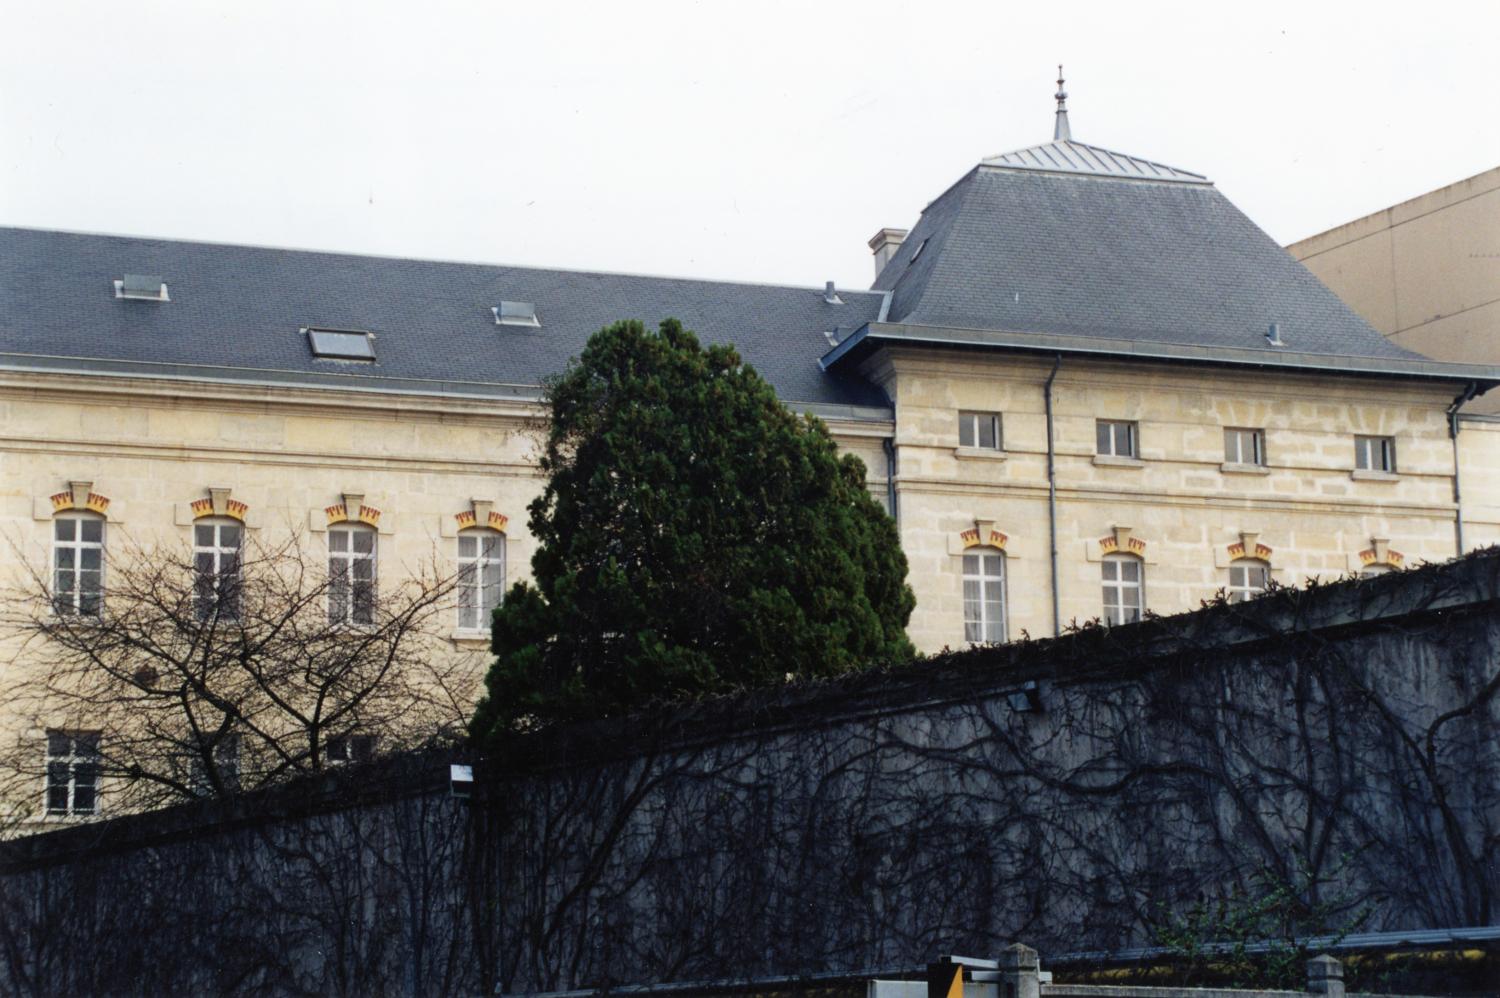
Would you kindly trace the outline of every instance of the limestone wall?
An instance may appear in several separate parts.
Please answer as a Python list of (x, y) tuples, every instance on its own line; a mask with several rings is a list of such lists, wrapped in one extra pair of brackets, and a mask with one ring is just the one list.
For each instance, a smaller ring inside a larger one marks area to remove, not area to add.
[[(1444, 413), (1455, 389), (1355, 379), (1114, 364), (1065, 359), (1054, 384), (1061, 622), (1085, 622), (1102, 614), (1099, 559), (1116, 545), (1136, 543), (1145, 563), (1147, 608), (1161, 614), (1191, 609), (1228, 584), (1228, 566), (1248, 537), (1282, 585), (1355, 573), (1372, 561), (1407, 564), (1454, 557), (1453, 452)], [(1051, 361), (894, 352), (874, 371), (897, 401), (899, 523), (921, 609), (912, 624), (913, 638), (926, 650), (960, 646), (963, 636), (961, 557), (977, 520), (1002, 535), (1007, 562), (1010, 634), (1049, 635), (1051, 626), (1044, 386)], [(1004, 416), (1004, 452), (987, 454), (958, 448), (957, 418), (959, 410), (997, 411)], [(1139, 461), (1104, 460), (1096, 457), (1095, 422), (1102, 418), (1137, 422)], [(1395, 437), (1398, 474), (1386, 476), (1355, 472), (1354, 435)], [(1265, 430), (1266, 468), (1226, 466), (1224, 428), (1259, 428)], [(1499, 484), (1477, 474), (1473, 481), (1475, 510), (1500, 499)]]

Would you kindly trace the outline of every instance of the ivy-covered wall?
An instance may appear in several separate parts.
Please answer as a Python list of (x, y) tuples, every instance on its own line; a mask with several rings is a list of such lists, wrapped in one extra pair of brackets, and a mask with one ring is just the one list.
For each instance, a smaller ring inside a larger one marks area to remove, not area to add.
[(479, 766), (473, 802), (448, 797), (446, 757), (400, 758), (261, 797), (126, 818), (6, 843), (0, 904), (0, 990), (16, 994), (254, 992), (455, 994), (916, 967), (943, 952), (987, 954), (1018, 938), (1040, 948), (1045, 966), (1062, 954), (1147, 943), (1155, 926), (1201, 899), (1231, 898), (1269, 880), (1293, 892), (1308, 921), (1375, 930), (1494, 925), (1500, 880), (1500, 553), (1480, 553), (1458, 563), (1262, 598), (1123, 628), (939, 657), (910, 669), (705, 703), (622, 722), (524, 736)]

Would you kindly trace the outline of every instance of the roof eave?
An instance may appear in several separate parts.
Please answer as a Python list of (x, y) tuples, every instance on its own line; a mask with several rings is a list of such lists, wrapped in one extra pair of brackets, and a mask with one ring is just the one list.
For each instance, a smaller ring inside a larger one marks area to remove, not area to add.
[(1032, 332), (929, 326), (900, 323), (869, 323), (856, 330), (820, 358), (820, 366), (830, 371), (863, 358), (881, 345), (920, 345), (972, 349), (1071, 354), (1174, 363), (1301, 370), (1359, 376), (1473, 382), (1485, 390), (1500, 385), (1500, 367), (1393, 358), (1322, 355), (1279, 350), (1274, 353), (1261, 350), (1227, 348), (1098, 337), (1084, 337)]

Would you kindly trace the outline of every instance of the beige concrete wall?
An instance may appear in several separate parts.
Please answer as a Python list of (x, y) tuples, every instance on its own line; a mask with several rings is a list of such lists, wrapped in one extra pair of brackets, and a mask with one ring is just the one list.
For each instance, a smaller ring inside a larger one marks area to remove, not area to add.
[[(1499, 167), (1293, 244), (1287, 250), (1377, 329), (1398, 344), (1437, 359), (1454, 362), (1500, 364), (1500, 171)], [(1500, 392), (1475, 403), (1476, 412), (1500, 411)]]
[[(1062, 622), (1091, 620), (1102, 613), (1101, 541), (1123, 527), (1144, 546), (1147, 607), (1160, 614), (1192, 609), (1227, 583), (1231, 546), (1249, 534), (1269, 549), (1272, 577), (1288, 585), (1355, 572), (1378, 537), (1409, 564), (1454, 556), (1453, 453), (1444, 415), (1452, 389), (1321, 377), (1212, 372), (1065, 361), (1055, 383), (1060, 601)], [(961, 535), (982, 519), (1006, 536), (1010, 635), (1048, 636), (1051, 626), (1044, 390), (1051, 362), (897, 352), (872, 366), (897, 402), (901, 531), (919, 604), (910, 630), (924, 651), (963, 644)], [(1003, 412), (1004, 457), (956, 453), (958, 409)], [(1141, 460), (1133, 465), (1095, 460), (1095, 422), (1099, 417), (1139, 421)], [(1264, 474), (1224, 468), (1224, 427), (1264, 427), (1269, 461)], [(1398, 475), (1381, 481), (1354, 474), (1354, 434), (1391, 435), (1397, 439)], [(1500, 497), (1498, 481), (1474, 489)]]

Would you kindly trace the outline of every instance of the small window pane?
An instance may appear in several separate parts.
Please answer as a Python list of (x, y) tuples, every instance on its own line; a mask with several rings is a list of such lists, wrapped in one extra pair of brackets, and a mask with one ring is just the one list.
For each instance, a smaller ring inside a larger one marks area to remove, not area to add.
[(1112, 453), (1112, 431), (1109, 423), (1101, 421), (1096, 425), (1096, 452), (1101, 455), (1108, 455)]
[(373, 531), (364, 530), (353, 533), (353, 549), (356, 554), (368, 554), (373, 552), (375, 535)]
[(329, 532), (329, 542), (330, 550), (337, 552), (344, 552), (348, 550), (349, 537), (347, 530), (334, 530)]
[(460, 557), (471, 557), (475, 556), (477, 540), (475, 536), (471, 534), (464, 534), (459, 536), (459, 553)]
[(240, 527), (236, 525), (227, 524), (220, 526), (220, 546), (228, 548), (238, 548), (240, 543)]
[(78, 522), (76, 519), (68, 518), (55, 520), (55, 538), (58, 540), (72, 540), (76, 539), (76, 526)]
[(88, 543), (98, 543), (102, 542), (103, 521), (95, 519), (84, 519), (78, 521), (81, 534), (81, 540)]
[(308, 333), (314, 354), (320, 357), (363, 360), (374, 360), (373, 342), (368, 333), (357, 331), (340, 331), (317, 329), (309, 329)]
[(85, 548), (80, 551), (80, 564), (83, 569), (97, 571), (101, 566), (101, 559), (102, 551), (98, 548)]

